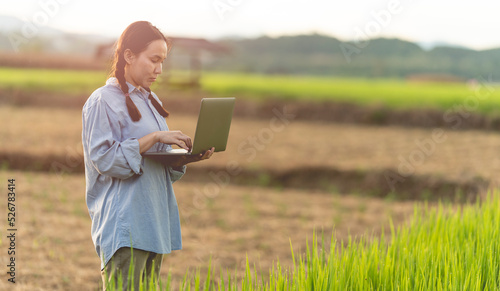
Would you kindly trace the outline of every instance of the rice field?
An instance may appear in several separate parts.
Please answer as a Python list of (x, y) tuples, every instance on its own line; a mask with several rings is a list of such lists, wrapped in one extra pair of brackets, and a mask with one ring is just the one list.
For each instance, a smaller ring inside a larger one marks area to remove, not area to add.
[[(392, 290), (399, 286), (401, 290), (432, 290), (433, 286), (441, 286), (445, 291), (442, 280), (450, 280), (451, 266), (458, 266), (465, 277), (485, 270), (466, 264), (491, 264), (484, 257), (462, 257), (496, 250), (495, 226), (498, 222), (493, 210), (499, 205), (497, 200), (484, 200), (482, 204), (467, 206), (461, 212), (456, 205), (448, 204), (439, 212), (434, 212), (434, 203), (426, 211), (423, 205), (415, 212), (414, 201), (370, 197), (369, 193), (340, 193), (333, 186), (326, 191), (275, 188), (266, 184), (265, 177), (262, 183), (244, 186), (226, 185), (215, 196), (206, 194), (200, 202), (199, 194), (204, 193), (207, 183), (189, 181), (190, 169), (185, 178), (174, 185), (181, 212), (184, 249), (166, 256), (162, 276), (165, 286), (170, 275), (173, 291), (190, 285), (191, 291), (209, 284), (210, 290), (318, 290), (317, 284), (330, 284), (331, 290)], [(14, 177), (18, 183), (20, 223), (20, 257), (19, 290), (97, 290), (99, 283), (99, 261), (90, 239), (90, 221), (84, 201), (84, 176), (80, 174), (51, 173), (9, 170), (10, 164), (2, 164), (1, 176), (5, 180)], [(312, 123), (294, 121), (280, 132), (276, 132), (272, 141), (248, 163), (249, 156), (238, 153), (238, 147), (270, 125), (268, 121), (243, 120), (235, 119), (230, 144), (227, 151), (206, 162), (221, 170), (229, 161), (237, 161), (242, 167), (262, 169), (277, 167), (295, 169), (318, 166), (350, 170), (398, 167), (400, 154), (407, 159), (418, 147), (413, 140), (426, 140), (433, 130)], [(58, 108), (0, 107), (0, 120), (11, 125), (0, 130), (0, 151), (15, 155), (24, 153), (35, 159), (51, 155), (68, 155), (70, 167), (80, 148), (80, 110)], [(496, 149), (500, 143), (499, 136), (492, 132), (471, 131), (467, 132), (447, 132), (447, 140), (436, 146), (434, 153), (415, 171), (417, 175), (464, 180), (476, 175), (493, 179), (499, 166)], [(195, 116), (176, 115), (169, 119), (169, 125), (192, 135)], [(418, 288), (409, 288), (415, 271), (424, 267), (439, 273), (419, 276), (432, 276)], [(309, 240), (309, 250), (305, 242), (324, 229), (326, 246)], [(476, 283), (491, 286), (494, 282), (472, 278), (459, 284)], [(4, 228), (0, 229), (0, 249), (6, 246)], [(415, 218), (407, 228), (402, 227), (413, 213)], [(320, 132), (329, 132), (328, 143)], [(306, 149), (311, 147), (316, 154), (311, 156)], [(475, 233), (484, 228), (484, 238)], [(302, 143), (301, 138), (311, 140), (312, 144)], [(309, 268), (319, 275), (311, 278)], [(369, 283), (361, 283), (366, 275)], [(7, 256), (0, 256), (2, 264)], [(407, 264), (413, 268), (403, 269)], [(391, 228), (390, 218), (395, 226)]]
[(394, 79), (367, 79), (297, 76), (272, 76), (240, 74), (208, 73), (202, 79), (203, 89), (221, 95), (249, 96), (258, 99), (273, 97), (291, 100), (325, 101), (353, 103), (360, 105), (381, 105), (396, 109), (421, 108), (434, 108), (446, 110), (451, 108), (455, 105), (464, 103), (479, 100), (477, 107), (480, 112), (487, 113), (492, 111), (500, 102), (496, 97), (500, 96), (495, 86), (487, 83), (486, 78), (480, 78), (475, 86), (462, 83), (436, 83), (410, 82)]
[[(162, 270), (162, 290), (500, 290), (500, 231), (499, 192), (481, 193), (474, 204), (440, 203), (378, 198), (368, 193), (341, 192), (333, 186), (322, 190), (302, 188), (283, 188), (272, 186), (262, 175), (260, 183), (243, 185), (227, 183), (214, 195), (199, 196), (209, 183), (187, 177), (174, 185), (181, 214), (184, 250), (167, 255)], [(495, 174), (500, 167), (497, 151), (500, 139), (496, 132), (445, 130), (446, 139), (430, 148), (428, 142), (435, 129), (369, 126), (292, 121), (280, 131), (272, 132), (269, 120), (235, 119), (227, 151), (204, 164), (220, 170), (234, 160), (245, 169), (262, 170), (336, 169), (341, 172), (399, 170), (401, 159), (423, 157), (415, 167), (415, 176), (429, 177), (429, 185), (438, 180), (461, 181), (479, 179), (498, 182)], [(4, 180), (15, 178), (18, 185), (19, 241), (19, 268), (17, 290), (99, 290), (101, 283), (98, 259), (90, 238), (90, 222), (85, 203), (85, 182), (82, 173), (73, 174), (11, 169), (8, 162), (0, 161), (0, 177)], [(369, 106), (382, 105), (391, 108), (430, 108), (475, 111), (485, 114), (495, 114), (500, 101), (496, 87), (481, 80), (464, 84), (411, 83), (400, 80), (378, 80), (283, 76), (267, 76), (206, 72), (202, 80), (202, 90), (214, 95), (235, 95), (258, 103), (270, 97), (287, 101), (346, 102)], [(78, 166), (80, 155), (81, 112), (77, 109), (3, 104), (0, 108), (0, 119), (4, 125), (0, 131), (0, 153), (38, 160), (48, 157), (62, 157)], [(78, 95), (86, 96), (105, 81), (107, 72), (0, 68), (0, 93), (7, 94), (18, 91), (34, 94), (41, 93), (68, 98)], [(170, 126), (192, 135), (196, 116), (179, 114), (168, 120)], [(0, 230), (0, 249), (5, 251), (7, 244), (6, 224)], [(11, 289), (4, 271), (0, 283), (0, 290)], [(7, 256), (1, 255), (0, 264), (8, 265)], [(261, 144), (251, 147), (251, 138), (259, 140)], [(169, 90), (158, 85), (155, 90)]]
[[(367, 79), (301, 76), (271, 76), (231, 73), (204, 72), (201, 82), (201, 89), (213, 95), (224, 96), (236, 96), (258, 101), (272, 98), (288, 100), (296, 100), (316, 102), (342, 102), (368, 106), (379, 105), (395, 109), (430, 108), (445, 110), (475, 111), (485, 114), (494, 114), (499, 112), (500, 104), (500, 93), (497, 87), (489, 83), (487, 76), (478, 76), (478, 80), (473, 80), (467, 84), (463, 83), (419, 83), (393, 79)], [(108, 73), (104, 71), (84, 71), (45, 69), (0, 68), (0, 90), (21, 90), (31, 92), (42, 92), (88, 96), (92, 91), (104, 84)], [(167, 89), (160, 84), (153, 85), (153, 90), (160, 91)]]
[[(482, 201), (461, 207), (440, 204), (436, 207), (430, 208), (423, 206), (415, 207), (414, 214), (410, 224), (397, 227), (390, 225), (391, 236), (370, 236), (357, 239), (350, 237), (347, 242), (336, 243), (335, 235), (331, 236), (330, 243), (326, 245), (324, 236), (319, 237), (315, 232), (311, 241), (307, 241), (305, 253), (296, 253), (291, 242), (290, 251), (292, 258), (292, 266), (283, 266), (278, 260), (270, 269), (267, 276), (263, 275), (262, 270), (250, 265), (247, 256), (243, 278), (237, 281), (237, 272), (225, 271), (214, 277), (211, 261), (206, 273), (186, 273), (178, 290), (298, 290), (431, 290), (498, 290), (500, 286), (500, 261), (497, 255), (500, 250), (500, 233), (497, 226), (500, 222), (500, 199), (497, 192), (492, 192)], [(164, 281), (160, 281), (159, 287), (149, 290), (171, 290), (171, 276)], [(111, 284), (111, 290), (122, 290)]]
[(500, 261), (497, 254), (500, 250), (500, 234), (498, 227), (500, 220), (500, 213), (497, 209), (500, 205), (499, 192), (492, 192), (486, 199), (475, 204), (457, 208), (449, 205), (422, 209), (416, 207), (414, 216), (410, 224), (395, 228), (391, 225), (391, 235), (389, 239), (383, 236), (370, 240), (362, 239), (358, 241), (350, 240), (336, 249), (333, 243), (326, 249), (324, 243), (318, 246), (316, 236), (308, 247), (305, 255), (293, 259), (294, 263), (291, 269), (282, 268), (278, 263), (268, 278), (259, 281), (258, 273), (247, 266), (245, 279), (241, 286), (241, 290), (496, 290), (500, 289)]

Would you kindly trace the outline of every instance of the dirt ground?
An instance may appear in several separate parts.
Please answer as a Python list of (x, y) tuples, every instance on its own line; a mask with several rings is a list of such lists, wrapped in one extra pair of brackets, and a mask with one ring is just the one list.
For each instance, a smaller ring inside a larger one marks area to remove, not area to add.
[[(479, 177), (497, 183), (500, 164), (498, 151), (500, 147), (500, 134), (494, 131), (482, 131), (478, 130), (458, 131), (436, 128), (425, 129), (390, 126), (383, 127), (296, 121), (291, 117), (287, 118), (283, 117), (283, 108), (276, 108), (278, 115), (267, 120), (234, 119), (226, 152), (216, 154), (215, 158), (192, 167), (205, 166), (225, 167), (235, 165), (250, 169), (274, 169), (281, 170), (303, 168), (334, 168), (339, 170), (362, 171), (373, 171), (390, 169), (403, 175), (430, 175), (458, 181), (462, 181)], [(81, 114), (79, 110), (21, 108), (11, 107), (0, 107), (0, 124), (9, 124), (0, 129), (0, 153), (9, 156), (43, 157), (60, 156), (67, 168), (81, 167)], [(195, 133), (196, 115), (174, 115), (167, 120), (171, 130), (178, 129), (191, 136)]]

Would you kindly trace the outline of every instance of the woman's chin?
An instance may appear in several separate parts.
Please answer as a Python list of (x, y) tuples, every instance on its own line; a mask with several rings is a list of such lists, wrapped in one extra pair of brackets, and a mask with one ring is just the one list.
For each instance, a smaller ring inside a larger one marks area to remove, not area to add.
[(141, 83), (140, 86), (140, 87), (145, 88), (150, 88), (151, 86), (154, 82), (149, 81), (145, 81)]

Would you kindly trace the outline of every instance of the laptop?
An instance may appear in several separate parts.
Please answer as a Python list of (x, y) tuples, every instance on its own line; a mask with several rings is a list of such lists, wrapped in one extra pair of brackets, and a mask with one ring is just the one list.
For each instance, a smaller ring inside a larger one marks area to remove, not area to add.
[(188, 151), (184, 149), (171, 149), (159, 152), (147, 152), (142, 155), (144, 156), (157, 157), (161, 156), (180, 155), (195, 155), (203, 152), (213, 147), (215, 148), (215, 152), (225, 151), (232, 119), (235, 101), (235, 97), (230, 97), (226, 98), (203, 98), (201, 101), (201, 105), (196, 128), (195, 134), (191, 151)]

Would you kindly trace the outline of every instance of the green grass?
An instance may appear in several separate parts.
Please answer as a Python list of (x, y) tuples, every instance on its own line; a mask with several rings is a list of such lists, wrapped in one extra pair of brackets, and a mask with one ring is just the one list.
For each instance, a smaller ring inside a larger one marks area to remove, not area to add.
[[(269, 277), (264, 278), (258, 270), (247, 263), (244, 278), (237, 283), (235, 273), (226, 272), (216, 279), (212, 277), (211, 265), (206, 275), (201, 275), (199, 271), (194, 274), (186, 274), (178, 290), (343, 290), (500, 290), (500, 230), (499, 192), (495, 192), (483, 201), (461, 207), (450, 205), (420, 209), (416, 207), (411, 223), (396, 229), (391, 226), (391, 236), (350, 238), (348, 242), (337, 247), (333, 236), (331, 248), (325, 248), (325, 240), (314, 236), (304, 255), (299, 255), (292, 248), (293, 264), (289, 269), (280, 265), (279, 260), (270, 272)], [(170, 276), (166, 285), (172, 284)]]
[(380, 105), (392, 108), (425, 108), (448, 109), (458, 105), (465, 105), (467, 98), (479, 101), (478, 108), (479, 112), (488, 113), (500, 107), (500, 89), (481, 84), (481, 100), (477, 97), (475, 92), (464, 84), (452, 83), (415, 83), (392, 79), (360, 79), (352, 78), (272, 76), (241, 74), (213, 73), (206, 73), (202, 80), (203, 88), (217, 95), (229, 95), (242, 96), (260, 99), (271, 97), (290, 100), (327, 101), (345, 102), (363, 105)]
[(104, 85), (107, 77), (107, 72), (101, 71), (88, 71), (66, 70), (44, 69), (5, 68), (0, 67), (0, 89), (8, 89), (21, 90), (29, 92), (54, 92), (66, 94), (82, 94), (89, 95), (96, 89)]
[[(465, 105), (472, 106), (474, 110), (484, 114), (498, 113), (500, 106), (500, 90), (480, 82), (480, 96), (473, 90), (464, 84), (450, 83), (413, 83), (402, 80), (388, 79), (368, 79), (296, 76), (277, 76), (228, 73), (204, 72), (202, 79), (202, 90), (206, 91), (213, 96), (234, 96), (256, 100), (262, 100), (273, 98), (288, 100), (301, 100), (317, 102), (329, 101), (336, 102), (345, 102), (367, 106), (383, 106), (396, 109), (421, 108), (433, 108), (442, 110), (453, 109), (458, 110)], [(103, 71), (85, 71), (0, 68), (0, 89), (10, 89), (34, 92), (56, 92), (66, 94), (88, 95), (97, 88), (105, 83), (107, 73)], [(155, 84), (152, 89), (156, 91), (164, 90), (160, 85)]]

